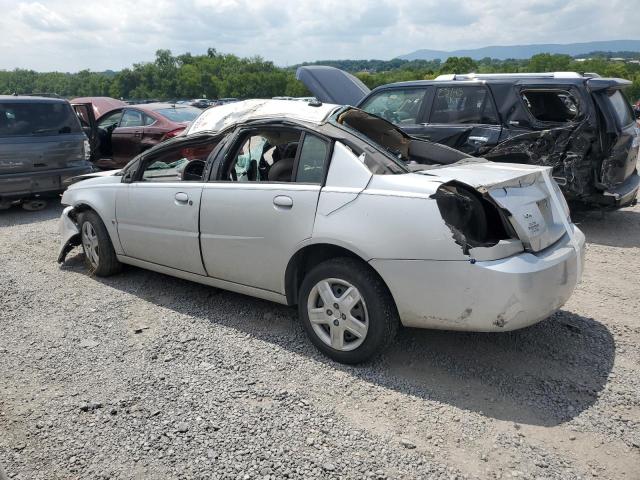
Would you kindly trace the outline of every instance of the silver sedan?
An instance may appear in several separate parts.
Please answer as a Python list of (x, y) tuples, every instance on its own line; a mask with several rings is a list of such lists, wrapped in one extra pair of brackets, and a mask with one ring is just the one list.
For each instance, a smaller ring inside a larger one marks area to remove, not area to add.
[(407, 135), (383, 119), (351, 107), (272, 100), (253, 100), (226, 105), (205, 111), (184, 135), (161, 144), (135, 158), (123, 170), (80, 176), (61, 198), (66, 207), (59, 222), (62, 239), (59, 261), (76, 245), (82, 245), (86, 266), (95, 276), (113, 275), (127, 264), (297, 307), (300, 319), (312, 342), (329, 357), (344, 363), (362, 362), (383, 349), (393, 338), (399, 326), (473, 331), (498, 332), (525, 327), (548, 317), (565, 303), (582, 275), (584, 236), (570, 219), (566, 203), (547, 167), (492, 163)]

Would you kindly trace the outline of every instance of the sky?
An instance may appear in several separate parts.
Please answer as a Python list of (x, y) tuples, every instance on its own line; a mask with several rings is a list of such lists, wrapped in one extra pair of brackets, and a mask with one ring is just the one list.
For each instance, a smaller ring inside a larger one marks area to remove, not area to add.
[(423, 48), (449, 50), (487, 46), (541, 43), (564, 43), (639, 38), (638, 20), (640, 0), (377, 0), (359, 1), (337, 0), (115, 0), (51, 0), (29, 1), (0, 0), (0, 69), (28, 68), (40, 71), (117, 70), (135, 63), (153, 60), (156, 49), (169, 49), (175, 54), (185, 53), (202, 54), (211, 46), (220, 52), (246, 56), (259, 55), (282, 66), (308, 61), (334, 59), (388, 59)]

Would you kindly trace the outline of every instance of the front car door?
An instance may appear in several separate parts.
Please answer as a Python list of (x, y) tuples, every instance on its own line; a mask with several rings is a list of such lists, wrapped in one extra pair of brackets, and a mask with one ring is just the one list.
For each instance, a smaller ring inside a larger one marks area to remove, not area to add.
[[(201, 275), (206, 275), (200, 254), (199, 229), (200, 202), (203, 185), (203, 168), (208, 157), (219, 141), (218, 137), (211, 136), (197, 139), (184, 139), (153, 151), (141, 158), (139, 167), (132, 173), (126, 188), (119, 191), (116, 201), (116, 213), (119, 238), (125, 255), (132, 258)], [(189, 171), (201, 173), (188, 175)]]
[(113, 158), (114, 165), (121, 167), (142, 151), (141, 146), (145, 122), (147, 117), (142, 111), (131, 108), (126, 108), (123, 112), (119, 125), (112, 131), (111, 140)]
[(291, 255), (302, 241), (311, 237), (319, 194), (331, 147), (329, 140), (301, 130), (274, 126), (240, 130), (228, 151), (218, 160), (214, 178), (205, 185), (202, 193), (200, 222), (202, 254), (206, 270), (211, 277), (273, 292), (284, 294), (284, 280), (286, 267)]
[(429, 91), (434, 87), (427, 86), (419, 87), (387, 88), (372, 92), (362, 103), (360, 108), (369, 113), (379, 116), (396, 125), (408, 134), (421, 138), (428, 139), (428, 134), (425, 128), (424, 120), (426, 108), (425, 101)]
[(437, 86), (429, 97), (428, 118), (423, 137), (428, 140), (449, 146), (472, 155), (481, 155), (490, 149), (498, 143), (502, 129), (494, 100), (487, 86), (483, 84), (465, 85), (451, 85)]
[(94, 113), (93, 107), (91, 103), (71, 103), (72, 106), (81, 124), (83, 130), (89, 141), (90, 147), (90, 159), (93, 163), (99, 158), (100, 154), (98, 128)]

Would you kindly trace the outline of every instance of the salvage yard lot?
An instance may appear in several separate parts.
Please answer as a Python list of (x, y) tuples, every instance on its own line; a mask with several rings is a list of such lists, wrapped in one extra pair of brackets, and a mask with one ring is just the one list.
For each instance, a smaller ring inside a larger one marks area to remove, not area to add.
[(562, 310), (548, 320), (525, 330), (501, 334), (456, 333), (403, 329), (387, 354), (361, 367), (348, 367), (326, 359), (306, 340), (293, 309), (134, 268), (107, 279), (88, 276), (77, 248), (62, 268), (55, 262), (58, 244), (57, 221), (62, 209), (56, 205), (35, 213), (13, 208), (0, 214), (0, 463), (9, 478), (29, 479), (106, 478), (168, 479), (173, 478), (586, 478), (639, 479), (640, 460), (640, 207), (626, 208), (601, 218), (596, 212), (575, 217), (588, 238), (587, 259), (582, 283)]

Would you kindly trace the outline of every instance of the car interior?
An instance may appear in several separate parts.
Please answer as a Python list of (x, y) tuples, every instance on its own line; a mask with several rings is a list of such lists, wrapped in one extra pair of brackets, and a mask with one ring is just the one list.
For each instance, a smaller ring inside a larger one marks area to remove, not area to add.
[(209, 140), (207, 143), (198, 143), (190, 145), (176, 145), (174, 148), (164, 149), (156, 155), (151, 156), (144, 162), (141, 181), (146, 182), (202, 181), (207, 159), (219, 142)]
[(437, 89), (430, 119), (430, 123), (454, 124), (493, 124), (497, 123), (497, 117), (493, 103), (489, 94), (485, 87), (442, 87)]
[(578, 102), (572, 94), (564, 90), (524, 90), (521, 94), (524, 102), (533, 117), (537, 120), (543, 122), (566, 123), (574, 120), (579, 116)]
[(249, 134), (245, 136), (231, 161), (227, 166), (223, 178), (230, 181), (247, 182), (253, 181), (286, 182), (293, 181), (294, 166), (300, 140), (301, 132), (295, 130), (279, 129), (267, 129)]

